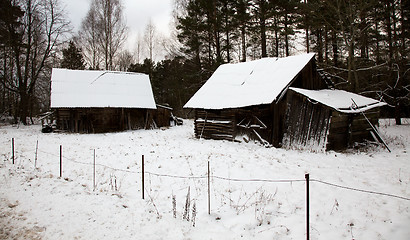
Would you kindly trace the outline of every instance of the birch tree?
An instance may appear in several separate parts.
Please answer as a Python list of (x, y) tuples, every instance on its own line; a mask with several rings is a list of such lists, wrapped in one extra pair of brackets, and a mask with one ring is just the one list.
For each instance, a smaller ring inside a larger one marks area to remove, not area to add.
[[(89, 10), (86, 17), (83, 21), (82, 28), (82, 32), (79, 33), (79, 37), (88, 45), (89, 50), (85, 51), (87, 56), (86, 55), (87, 62), (91, 68), (98, 68), (100, 61), (103, 65), (103, 68), (107, 70), (114, 70), (116, 67), (116, 59), (121, 51), (127, 37), (127, 28), (123, 14), (123, 8), (121, 0), (92, 0)], [(100, 55), (102, 59), (99, 59)]]
[(148, 23), (145, 28), (144, 37), (144, 42), (145, 42), (148, 53), (148, 57), (151, 62), (153, 61), (154, 55), (154, 51), (157, 43), (156, 28), (151, 19), (150, 19)]
[(101, 55), (101, 50), (99, 44), (99, 40), (101, 32), (100, 30), (100, 24), (98, 18), (97, 20), (97, 15), (95, 7), (95, 1), (93, 1), (88, 12), (86, 16), (83, 20), (81, 25), (81, 29), (78, 35), (78, 39), (83, 47), (83, 53), (85, 61), (90, 69), (99, 69), (102, 60)]

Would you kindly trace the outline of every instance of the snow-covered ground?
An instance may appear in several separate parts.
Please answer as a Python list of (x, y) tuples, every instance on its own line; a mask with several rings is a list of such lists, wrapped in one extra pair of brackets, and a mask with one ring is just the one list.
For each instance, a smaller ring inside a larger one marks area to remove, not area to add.
[[(192, 121), (186, 120), (183, 126), (154, 130), (143, 130), (104, 134), (67, 134), (61, 133), (41, 134), (41, 126), (0, 126), (0, 141), (0, 239), (242, 239), (306, 239), (306, 195), (305, 174), (309, 173), (312, 179), (348, 187), (400, 196), (409, 199), (410, 195), (410, 125), (395, 126), (392, 121), (383, 121), (380, 129), (393, 153), (390, 153), (382, 147), (369, 147), (365, 150), (352, 150), (343, 153), (329, 152), (314, 153), (263, 147), (258, 144), (194, 139)], [(410, 239), (410, 201), (394, 197), (361, 192), (340, 188), (315, 181), (310, 181), (310, 239)], [(141, 195), (141, 155), (145, 155), (145, 201)], [(211, 214), (208, 216), (208, 198), (207, 165), (209, 160), (211, 171)], [(59, 177), (59, 145), (63, 145), (63, 178)], [(189, 222), (183, 219), (188, 189), (190, 193)], [(96, 188), (93, 192), (93, 152), (94, 148), (96, 152)], [(15, 138), (15, 165), (11, 164), (11, 138)], [(194, 203), (196, 208), (195, 227), (192, 220), (192, 211)], [(37, 169), (34, 168), (37, 139), (38, 140)], [(173, 217), (173, 195), (176, 200), (176, 218)], [(179, 178), (157, 175), (167, 175), (198, 178)], [(274, 180), (276, 181), (235, 181), (236, 180)], [(279, 182), (275, 180), (296, 180)]]

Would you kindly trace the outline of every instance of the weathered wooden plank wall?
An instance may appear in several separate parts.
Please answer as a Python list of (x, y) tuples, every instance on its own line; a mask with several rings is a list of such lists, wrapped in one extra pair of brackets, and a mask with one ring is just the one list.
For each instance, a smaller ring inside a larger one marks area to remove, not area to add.
[(169, 127), (170, 125), (170, 121), (172, 109), (170, 108), (162, 107), (158, 107), (158, 105), (156, 110), (150, 110), (150, 112), (152, 115), (153, 120), (153, 124), (158, 127)]
[(317, 71), (316, 62), (313, 60), (306, 65), (298, 75), (291, 85), (293, 87), (294, 87), (313, 90), (320, 89), (324, 89), (328, 88), (328, 87), (326, 83), (320, 76)]
[(71, 132), (90, 133), (97, 133), (121, 131), (129, 129), (138, 129), (146, 127), (148, 114), (146, 109), (136, 109), (114, 108), (58, 108), (54, 109), (56, 113), (57, 127), (58, 129)]
[(288, 105), (286, 117), (286, 127), (282, 143), (285, 148), (296, 149), (324, 149), (326, 145), (326, 136), (328, 135), (331, 112), (329, 108), (318, 103), (313, 102), (306, 98), (292, 91), (288, 92), (287, 99)]
[(237, 130), (236, 135), (246, 135), (250, 139), (254, 140), (261, 141), (260, 137), (267, 142), (272, 143), (272, 133), (273, 125), (272, 127), (273, 121), (273, 114), (272, 110), (269, 105), (258, 105), (260, 106), (255, 106), (244, 108), (238, 109), (236, 110)]
[[(293, 91), (289, 91), (287, 96), (288, 106), (286, 118), (286, 131), (284, 135), (283, 144), (284, 147), (294, 149), (312, 149), (343, 150), (368, 140), (373, 140), (371, 133), (372, 128), (362, 114), (358, 113), (353, 114), (343, 113), (339, 112), (324, 105), (313, 101), (302, 95), (298, 94)], [(378, 123), (379, 109), (373, 109), (365, 113), (372, 123), (377, 126)]]
[[(334, 111), (332, 115), (330, 132), (328, 138), (327, 150), (342, 150), (348, 147), (354, 147), (358, 143), (362, 143), (367, 140), (374, 141), (374, 140), (371, 134), (372, 128), (363, 115), (360, 113), (351, 114), (341, 113)], [(379, 113), (379, 109), (377, 108), (365, 112), (366, 117), (368, 118), (373, 125), (378, 126)]]

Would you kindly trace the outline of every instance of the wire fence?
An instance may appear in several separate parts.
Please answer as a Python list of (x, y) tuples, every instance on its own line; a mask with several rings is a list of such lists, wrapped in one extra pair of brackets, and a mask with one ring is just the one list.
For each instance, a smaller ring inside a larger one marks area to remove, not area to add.
[(410, 198), (387, 193), (378, 192), (374, 191), (366, 190), (350, 187), (344, 186), (337, 184), (331, 183), (324, 181), (315, 179), (311, 179), (312, 182), (315, 182), (331, 186), (338, 188), (354, 191), (359, 192), (371, 194), (379, 195), (396, 198), (404, 200), (410, 201)]
[[(93, 177), (93, 192), (96, 188), (95, 174), (95, 167), (97, 166), (114, 171), (135, 174), (141, 174), (142, 180), (142, 185), (141, 189), (142, 195), (142, 199), (144, 199), (144, 194), (146, 190), (144, 186), (144, 175), (146, 174), (158, 177), (162, 177), (178, 179), (189, 179), (193, 180), (197, 179), (208, 180), (208, 214), (211, 214), (211, 200), (210, 193), (211, 185), (210, 180), (231, 181), (229, 182), (268, 183), (305, 183), (306, 187), (306, 219), (307, 227), (306, 225), (307, 236), (309, 236), (309, 192), (309, 183), (317, 183), (335, 188), (367, 194), (376, 195), (407, 201), (410, 201), (410, 197), (375, 191), (351, 187), (309, 177), (309, 174), (306, 174), (304, 179), (270, 179), (248, 178), (249, 179), (241, 178), (234, 178), (215, 175), (210, 172), (209, 160), (208, 165), (207, 174), (198, 176), (192, 175), (186, 176), (160, 173), (144, 170), (144, 156), (142, 155), (141, 171), (134, 171), (134, 170), (118, 168), (95, 162), (95, 149), (94, 152), (94, 160), (92, 163), (79, 161), (77, 159), (64, 156), (62, 152), (62, 147), (60, 144), (60, 154), (53, 153), (38, 149), (38, 143), (37, 141), (36, 149), (36, 153), (34, 165), (36, 169), (37, 159), (37, 153), (40, 152), (60, 159), (59, 166), (60, 164), (60, 177), (62, 177), (62, 170), (63, 160), (82, 165), (92, 166), (94, 170)], [(11, 161), (15, 165), (15, 156), (14, 137), (12, 140)]]
[[(410, 201), (410, 197), (406, 197), (393, 194), (374, 191), (356, 188), (351, 187), (333, 183), (318, 179), (310, 178), (309, 181), (331, 186), (337, 188), (342, 189), (364, 193), (385, 196), (403, 200)], [(285, 183), (302, 182), (306, 182), (306, 179), (256, 179), (258, 178), (246, 179), (232, 178), (219, 176), (208, 173), (211, 179), (217, 179), (225, 181), (240, 182), (254, 182), (277, 183)], [(48, 152), (36, 148), (36, 151), (56, 157), (56, 158), (61, 157), (64, 159), (77, 164), (92, 166), (98, 166), (115, 171), (137, 174), (142, 174), (142, 171), (134, 171), (126, 169), (117, 168), (106, 165), (99, 163), (92, 163), (82, 162), (72, 158), (69, 158), (63, 155), (61, 156), (60, 155)], [(168, 174), (164, 174), (147, 171), (143, 173), (159, 177), (164, 177), (180, 179), (204, 179), (208, 178), (208, 175), (198, 176), (185, 176)], [(14, 138), (12, 140), (12, 156), (14, 164), (15, 153)]]

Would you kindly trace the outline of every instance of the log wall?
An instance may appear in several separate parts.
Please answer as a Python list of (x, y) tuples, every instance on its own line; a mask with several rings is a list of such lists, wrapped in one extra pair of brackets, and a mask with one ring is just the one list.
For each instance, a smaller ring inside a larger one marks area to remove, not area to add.
[(198, 138), (212, 139), (221, 140), (226, 140), (233, 141), (235, 137), (236, 128), (235, 113), (233, 110), (201, 110), (197, 109), (195, 112), (195, 121), (194, 126), (195, 136)]
[(254, 106), (245, 108), (234, 109), (212, 110), (196, 109), (195, 114), (195, 136), (199, 138), (234, 141), (237, 136), (245, 136), (246, 138), (272, 144), (273, 142), (273, 126), (274, 122), (273, 113), (273, 107), (270, 105), (262, 105), (258, 106)]

